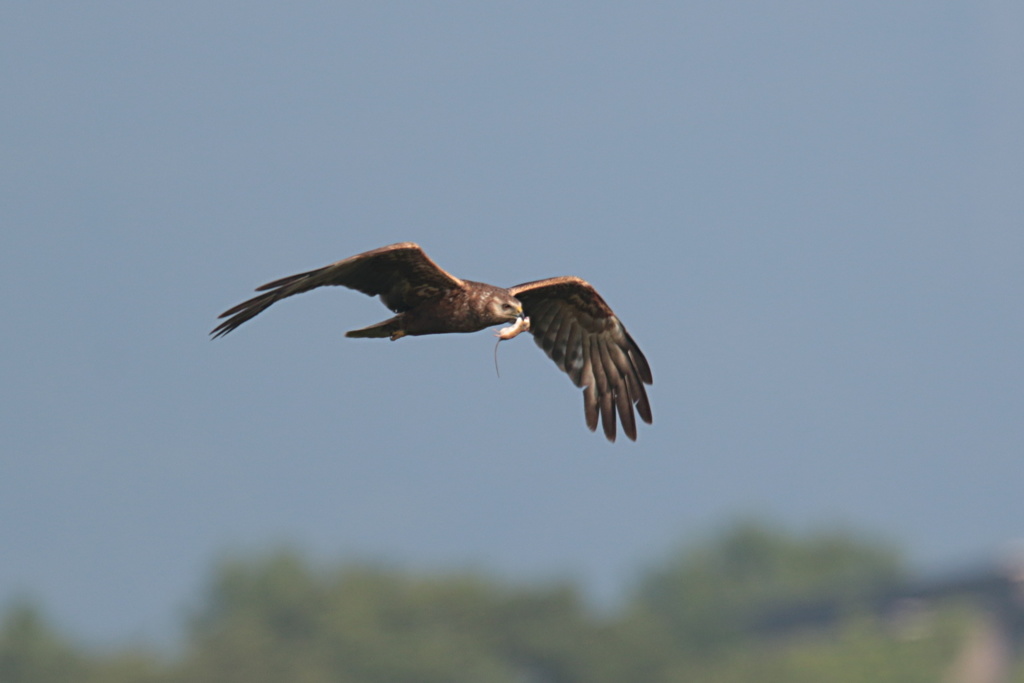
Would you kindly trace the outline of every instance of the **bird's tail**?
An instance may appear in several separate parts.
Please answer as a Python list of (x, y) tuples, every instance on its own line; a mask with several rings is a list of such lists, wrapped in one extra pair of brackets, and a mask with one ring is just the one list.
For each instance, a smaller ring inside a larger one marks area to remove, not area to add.
[(373, 325), (359, 329), (346, 332), (345, 336), (351, 338), (378, 338), (389, 337), (393, 340), (405, 335), (401, 324), (400, 315)]

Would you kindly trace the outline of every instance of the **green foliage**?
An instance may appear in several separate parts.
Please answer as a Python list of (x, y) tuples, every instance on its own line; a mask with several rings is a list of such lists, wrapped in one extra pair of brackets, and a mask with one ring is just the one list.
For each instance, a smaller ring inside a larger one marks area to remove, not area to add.
[(161, 672), (161, 666), (155, 657), (145, 653), (126, 651), (110, 657), (87, 654), (72, 646), (49, 626), (36, 608), (28, 604), (20, 604), (9, 608), (0, 625), (0, 683), (171, 683)]
[(852, 600), (869, 590), (892, 582), (902, 575), (898, 558), (885, 547), (838, 532), (824, 533), (801, 539), (751, 523), (742, 523), (729, 530), (724, 536), (682, 551), (666, 565), (651, 572), (641, 582), (636, 598), (638, 608), (650, 612), (663, 624), (678, 648), (698, 652), (730, 643), (744, 634), (758, 615), (774, 606), (823, 598)]
[(766, 640), (736, 644), (722, 648), (715, 657), (684, 661), (684, 666), (664, 679), (692, 683), (818, 683), (929, 683), (944, 680), (954, 654), (962, 641), (968, 618), (961, 612), (954, 609), (928, 616), (928, 635), (906, 637), (892, 631), (890, 625), (862, 615), (849, 617), (836, 633), (806, 635), (798, 639)]
[(84, 667), (78, 654), (58, 636), (44, 621), (36, 609), (25, 603), (10, 608), (0, 627), (0, 681), (7, 683), (33, 683), (37, 681), (78, 683), (81, 679)]
[(540, 675), (542, 680), (619, 680), (604, 674), (615, 669), (607, 658), (617, 641), (608, 628), (588, 615), (577, 593), (567, 586), (515, 591), (474, 576), (414, 577), (371, 568), (350, 568), (316, 574), (297, 557), (286, 553), (255, 563), (236, 562), (226, 566), (215, 583), (206, 611), (194, 622), (192, 656), (185, 666), (188, 680), (261, 682), (284, 680), (317, 683), (321, 681), (400, 682), (519, 681), (526, 675)]
[[(0, 624), (0, 680), (4, 683), (278, 683), (469, 683), (607, 683), (625, 681), (708, 683), (917, 682), (944, 680), (976, 614), (963, 605), (946, 606), (902, 623), (856, 611), (854, 596), (900, 574), (896, 556), (882, 546), (841, 534), (824, 534), (800, 539), (748, 523), (683, 552), (641, 579), (634, 601), (616, 615), (595, 616), (572, 584), (515, 587), (473, 574), (414, 575), (372, 567), (316, 568), (296, 553), (282, 552), (256, 559), (237, 559), (221, 566), (189, 627), (187, 647), (171, 662), (137, 651), (97, 654), (75, 648), (50, 629), (37, 611), (25, 605), (9, 609)], [(826, 629), (767, 634), (750, 630), (751, 616), (781, 600), (799, 602), (824, 597), (849, 599), (849, 613)]]

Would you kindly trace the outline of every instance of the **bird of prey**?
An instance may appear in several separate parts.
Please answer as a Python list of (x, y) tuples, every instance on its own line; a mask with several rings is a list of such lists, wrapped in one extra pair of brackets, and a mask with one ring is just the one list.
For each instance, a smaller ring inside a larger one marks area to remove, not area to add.
[(378, 248), (311, 271), (269, 282), (255, 290), (262, 293), (220, 314), (224, 320), (209, 333), (215, 338), (225, 335), (281, 299), (327, 285), (341, 285), (379, 298), (396, 316), (373, 325), (345, 333), (347, 337), (397, 339), (406, 336), (459, 332), (474, 332), (490, 326), (514, 323), (497, 334), (503, 340), (529, 330), (537, 343), (583, 393), (586, 425), (596, 431), (599, 415), (604, 434), (610, 442), (616, 439), (616, 413), (628, 439), (636, 440), (634, 405), (644, 423), (652, 423), (651, 407), (643, 384), (652, 384), (652, 375), (647, 360), (615, 314), (590, 284), (575, 276), (554, 277), (505, 288), (457, 278), (436, 265), (416, 243), (406, 242)]

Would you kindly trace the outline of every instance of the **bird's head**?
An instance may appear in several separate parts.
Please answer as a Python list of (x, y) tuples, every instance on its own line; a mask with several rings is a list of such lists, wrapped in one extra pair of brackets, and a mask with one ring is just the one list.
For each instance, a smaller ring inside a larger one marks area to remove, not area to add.
[(506, 293), (500, 293), (491, 298), (488, 307), (489, 312), (496, 323), (513, 322), (524, 317), (523, 306), (516, 298)]

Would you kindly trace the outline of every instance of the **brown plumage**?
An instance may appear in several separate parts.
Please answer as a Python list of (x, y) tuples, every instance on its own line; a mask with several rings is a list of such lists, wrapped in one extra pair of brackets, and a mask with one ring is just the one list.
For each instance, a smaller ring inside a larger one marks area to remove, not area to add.
[(652, 384), (651, 371), (646, 359), (619, 319), (591, 285), (578, 277), (564, 276), (521, 284), (508, 289), (457, 278), (440, 268), (415, 244), (406, 242), (365, 252), (319, 269), (279, 279), (257, 288), (263, 293), (222, 313), (223, 321), (210, 332), (214, 339), (228, 333), (282, 298), (327, 285), (342, 285), (379, 298), (396, 316), (368, 327), (347, 332), (347, 337), (399, 337), (456, 332), (474, 332), (490, 326), (514, 322), (508, 337), (529, 329), (537, 343), (577, 387), (583, 388), (586, 423), (592, 432), (600, 421), (607, 439), (616, 440), (616, 414), (628, 439), (636, 440), (634, 405), (644, 423), (652, 423), (652, 415), (644, 384)]

